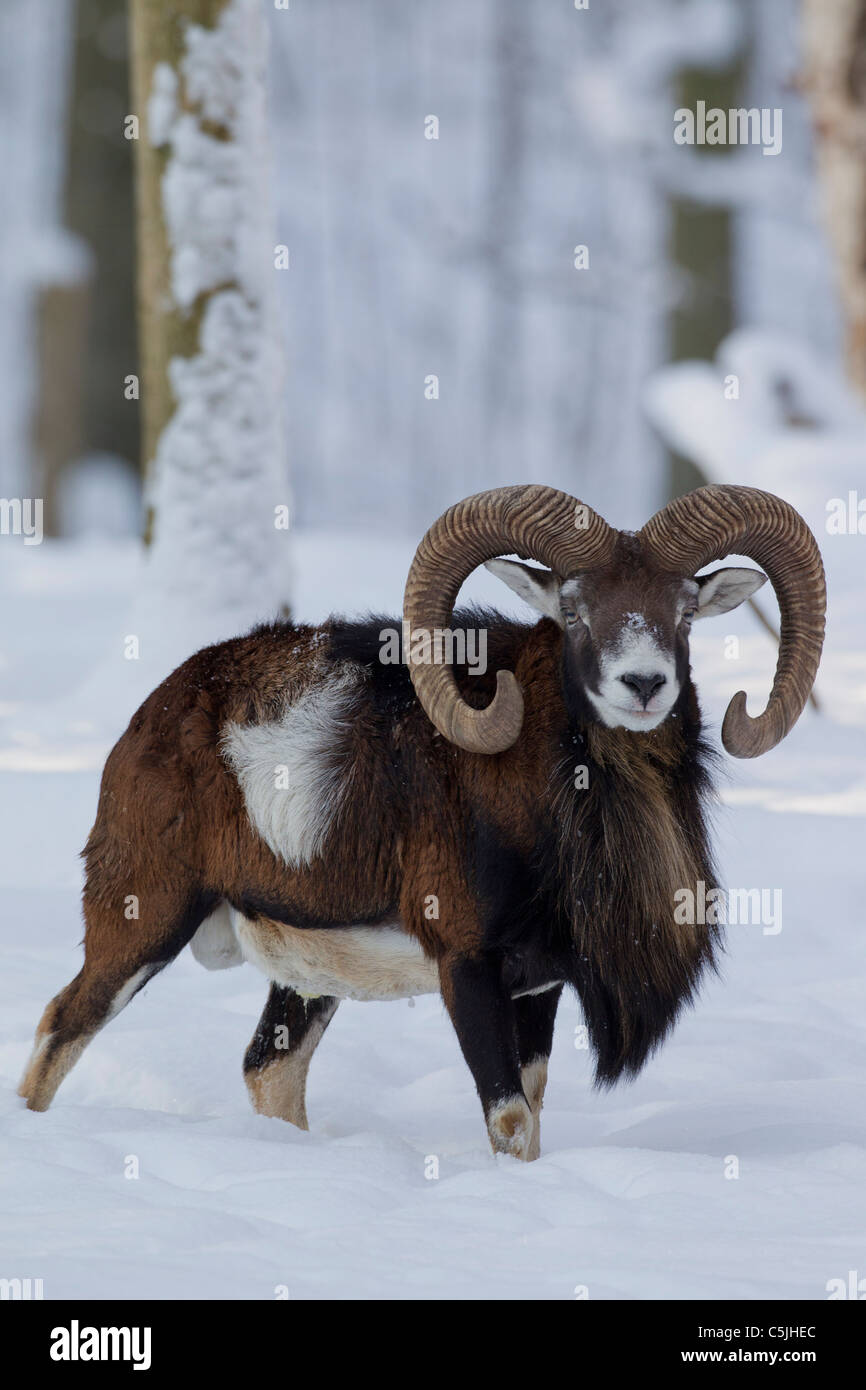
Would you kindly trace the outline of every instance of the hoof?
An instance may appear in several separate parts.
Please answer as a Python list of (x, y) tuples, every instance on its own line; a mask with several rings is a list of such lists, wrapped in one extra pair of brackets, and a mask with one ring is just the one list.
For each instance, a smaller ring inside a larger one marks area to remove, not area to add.
[(522, 1096), (515, 1096), (493, 1108), (489, 1113), (487, 1121), (489, 1137), (494, 1153), (506, 1153), (522, 1161), (529, 1161), (538, 1155), (533, 1150), (535, 1123), (531, 1109)]

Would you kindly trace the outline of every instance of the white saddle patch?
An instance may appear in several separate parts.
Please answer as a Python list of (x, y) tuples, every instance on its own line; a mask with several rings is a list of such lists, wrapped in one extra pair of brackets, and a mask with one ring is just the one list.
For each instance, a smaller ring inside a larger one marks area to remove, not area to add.
[(222, 733), (223, 755), (237, 776), (252, 825), (276, 856), (295, 869), (308, 865), (321, 850), (338, 810), (344, 785), (341, 769), (333, 756), (350, 727), (353, 695), (361, 678), (358, 668), (347, 664), (337, 676), (306, 691), (291, 704), (277, 721), (257, 725), (227, 724)]
[(396, 924), (302, 929), (263, 919), (254, 922), (230, 908), (234, 932), (245, 960), (260, 969), (269, 979), (292, 988), (302, 995), (323, 995), (367, 1001), (395, 999), (440, 992), (438, 965), (425, 956), (419, 944)]

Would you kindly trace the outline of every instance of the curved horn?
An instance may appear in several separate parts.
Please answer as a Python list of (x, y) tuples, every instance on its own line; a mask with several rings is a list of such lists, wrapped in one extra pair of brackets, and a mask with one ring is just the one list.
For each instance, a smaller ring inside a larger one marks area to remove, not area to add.
[(638, 534), (661, 568), (691, 576), (710, 561), (735, 553), (749, 556), (765, 569), (776, 593), (781, 613), (781, 633), (775, 678), (765, 711), (754, 718), (746, 714), (746, 692), (738, 691), (728, 705), (722, 728), (722, 741), (728, 752), (737, 757), (755, 757), (771, 749), (786, 735), (801, 713), (813, 685), (823, 645), (826, 592), (821, 556), (812, 532), (792, 506), (773, 494), (745, 486), (705, 486), (669, 503), (649, 520)]
[(617, 533), (591, 509), (563, 492), (537, 484), (499, 488), (476, 494), (449, 508), (428, 530), (417, 549), (407, 580), (404, 599), (404, 642), (410, 674), (417, 696), (430, 720), (448, 740), (469, 751), (493, 754), (512, 746), (519, 734), (523, 717), (523, 697), (512, 672), (498, 671), (495, 697), (488, 707), (476, 710), (463, 700), (449, 664), (436, 664), (423, 655), (412, 657), (412, 634), (418, 630), (429, 632), (448, 629), (459, 589), (470, 573), (484, 561), (509, 552), (535, 559), (565, 577), (601, 564), (611, 557)]

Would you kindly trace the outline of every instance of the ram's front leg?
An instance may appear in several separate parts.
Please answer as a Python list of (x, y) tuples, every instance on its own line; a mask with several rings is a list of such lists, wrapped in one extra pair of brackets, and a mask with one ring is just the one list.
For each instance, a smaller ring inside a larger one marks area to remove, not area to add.
[(497, 959), (483, 956), (450, 956), (440, 962), (440, 977), (443, 997), (480, 1097), (493, 1150), (527, 1161), (533, 1156), (534, 1117), (522, 1088), (514, 1004), (503, 982), (501, 964)]
[(515, 1000), (515, 1007), (522, 1086), (534, 1117), (534, 1133), (529, 1155), (530, 1160), (540, 1156), (540, 1120), (547, 1077), (548, 1063), (552, 1045), (556, 1013), (563, 987), (557, 985), (541, 993), (521, 996)]

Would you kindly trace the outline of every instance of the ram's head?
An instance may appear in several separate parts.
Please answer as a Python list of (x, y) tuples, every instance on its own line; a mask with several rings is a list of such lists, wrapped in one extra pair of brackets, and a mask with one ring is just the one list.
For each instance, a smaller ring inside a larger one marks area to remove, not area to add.
[[(765, 711), (754, 719), (747, 714), (745, 692), (738, 692), (729, 704), (722, 730), (723, 745), (736, 757), (754, 757), (778, 744), (799, 717), (813, 684), (823, 643), (825, 596), (823, 568), (815, 539), (798, 513), (779, 497), (749, 487), (707, 486), (667, 505), (636, 534), (616, 531), (584, 504), (554, 489), (532, 485), (498, 489), (473, 496), (449, 509), (428, 531), (417, 551), (407, 582), (403, 616), (410, 632), (448, 627), (459, 587), (474, 568), (483, 563), (538, 610), (563, 628), (563, 665), (567, 695), (587, 702), (590, 713), (606, 725), (646, 730), (658, 726), (672, 711), (689, 674), (688, 634), (693, 621), (728, 611), (744, 601), (769, 577), (780, 603), (781, 633), (776, 675)], [(499, 671), (495, 700), (484, 710), (473, 709), (461, 697), (449, 665), (410, 659), (410, 672), (420, 701), (439, 732), (468, 751), (495, 753), (510, 747), (519, 735), (523, 717), (523, 697), (511, 672)], [(767, 571), (728, 567), (698, 576), (704, 566), (731, 553), (749, 556)], [(512, 552), (548, 566), (543, 570), (498, 557)]]

